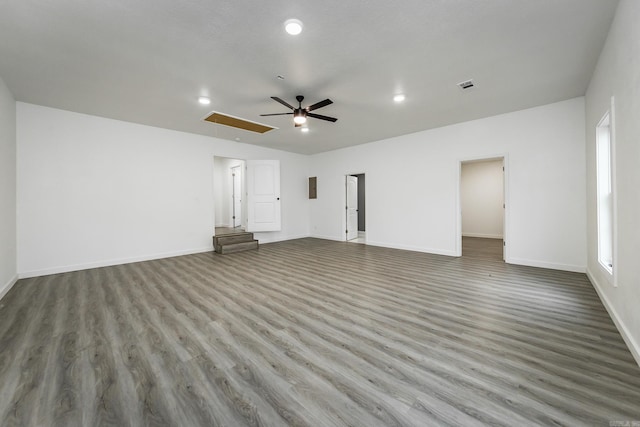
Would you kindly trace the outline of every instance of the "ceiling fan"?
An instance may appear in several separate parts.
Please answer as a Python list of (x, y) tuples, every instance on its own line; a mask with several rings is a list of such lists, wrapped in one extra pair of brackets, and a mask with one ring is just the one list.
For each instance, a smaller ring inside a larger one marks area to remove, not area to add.
[(304, 98), (301, 94), (295, 97), (299, 104), (298, 108), (296, 108), (285, 101), (277, 97), (271, 97), (272, 99), (289, 108), (294, 111), (285, 113), (261, 114), (261, 116), (291, 115), (293, 115), (295, 127), (299, 127), (306, 122), (307, 117), (315, 118), (332, 122), (336, 122), (337, 118), (311, 113), (311, 111), (321, 108), (333, 103), (329, 98), (304, 108), (302, 108), (301, 104)]

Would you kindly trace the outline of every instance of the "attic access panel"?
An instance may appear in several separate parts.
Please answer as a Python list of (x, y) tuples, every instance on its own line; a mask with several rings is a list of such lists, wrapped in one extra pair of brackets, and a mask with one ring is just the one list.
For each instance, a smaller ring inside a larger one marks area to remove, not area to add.
[(213, 123), (227, 126), (262, 134), (278, 128), (251, 121), (214, 111), (203, 120)]

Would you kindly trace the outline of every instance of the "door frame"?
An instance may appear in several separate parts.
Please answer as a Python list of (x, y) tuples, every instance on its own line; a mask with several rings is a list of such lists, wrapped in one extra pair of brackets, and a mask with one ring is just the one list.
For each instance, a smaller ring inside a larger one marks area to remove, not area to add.
[(457, 163), (456, 208), (457, 217), (455, 235), (455, 256), (462, 257), (462, 217), (461, 194), (461, 176), (463, 163), (496, 160), (502, 159), (503, 163), (503, 189), (504, 205), (503, 228), (503, 259), (506, 263), (510, 263), (510, 252), (509, 237), (510, 225), (509, 180), (509, 158), (507, 153), (500, 154), (474, 157), (459, 159)]
[[(243, 194), (242, 201), (242, 206), (241, 227), (246, 227), (246, 186), (245, 173), (246, 159), (239, 157), (230, 157), (219, 155), (213, 155), (211, 164), (212, 168), (212, 173), (211, 177), (213, 209), (212, 213), (214, 229), (218, 226), (233, 227), (233, 222), (226, 223), (232, 216), (232, 201), (228, 202), (231, 197), (233, 185), (231, 171), (234, 166), (226, 164), (218, 164), (218, 161), (234, 161), (239, 163), (235, 166), (241, 167), (241, 185)], [(216, 190), (216, 186), (222, 187), (223, 194), (219, 194), (219, 190)], [(224, 219), (226, 225), (219, 225), (220, 219)], [(221, 206), (220, 211), (216, 212), (219, 206)], [(225, 206), (227, 202), (230, 206)]]
[[(356, 172), (345, 174), (343, 178), (343, 192), (342, 197), (344, 209), (342, 209), (342, 225), (341, 240), (348, 243), (346, 231), (347, 227), (347, 215), (346, 208), (347, 188), (346, 181), (348, 176), (361, 175), (365, 175), (366, 177), (366, 172)], [(368, 193), (367, 186), (365, 186), (365, 202), (364, 200), (365, 211), (366, 213), (366, 207), (368, 203), (368, 199), (367, 194)], [(365, 217), (365, 228), (368, 234), (368, 228), (366, 224), (366, 215)], [(358, 188), (358, 193), (360, 190), (360, 185)]]
[[(244, 181), (243, 183), (244, 175), (243, 171), (244, 167), (244, 159), (241, 164), (234, 166), (230, 167), (231, 181), (231, 191), (232, 199), (230, 216), (231, 218), (231, 228), (242, 227), (244, 223), (243, 218), (244, 214), (244, 210), (242, 204), (245, 198), (243, 197), (244, 187)], [(235, 180), (234, 176), (236, 172), (239, 173), (239, 184), (240, 186), (239, 191), (241, 203), (240, 210), (240, 218), (236, 218), (235, 205), (235, 197), (236, 189)], [(239, 222), (238, 226), (235, 222)]]

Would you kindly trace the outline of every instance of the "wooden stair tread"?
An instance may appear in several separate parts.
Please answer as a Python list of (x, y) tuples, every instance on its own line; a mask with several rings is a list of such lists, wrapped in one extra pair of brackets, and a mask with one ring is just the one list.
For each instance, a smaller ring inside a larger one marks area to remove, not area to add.
[(227, 254), (244, 251), (253, 250), (258, 250), (258, 241), (256, 240), (247, 242), (235, 243), (220, 246), (216, 252), (222, 254)]
[(235, 233), (227, 233), (216, 236), (213, 236), (213, 245), (216, 253), (225, 254), (249, 250), (253, 250), (258, 249), (258, 240), (254, 239), (253, 233), (249, 232), (239, 232)]

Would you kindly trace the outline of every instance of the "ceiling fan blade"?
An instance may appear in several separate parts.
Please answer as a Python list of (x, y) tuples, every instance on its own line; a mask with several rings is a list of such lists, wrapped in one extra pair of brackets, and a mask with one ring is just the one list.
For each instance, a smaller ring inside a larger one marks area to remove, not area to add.
[(285, 101), (277, 97), (271, 97), (272, 99), (289, 108), (293, 110), (295, 109), (294, 107), (289, 104)]
[(326, 100), (321, 101), (310, 106), (306, 108), (307, 111), (311, 111), (324, 107), (333, 103), (334, 102), (329, 99), (324, 99)]
[(288, 112), (290, 113), (280, 113), (264, 114), (259, 115), (261, 116), (271, 116), (286, 115), (290, 115), (295, 114), (292, 112)]
[(334, 122), (338, 121), (337, 120), (337, 118), (321, 115), (313, 113), (309, 113), (308, 112), (307, 117), (312, 117), (318, 119)]

